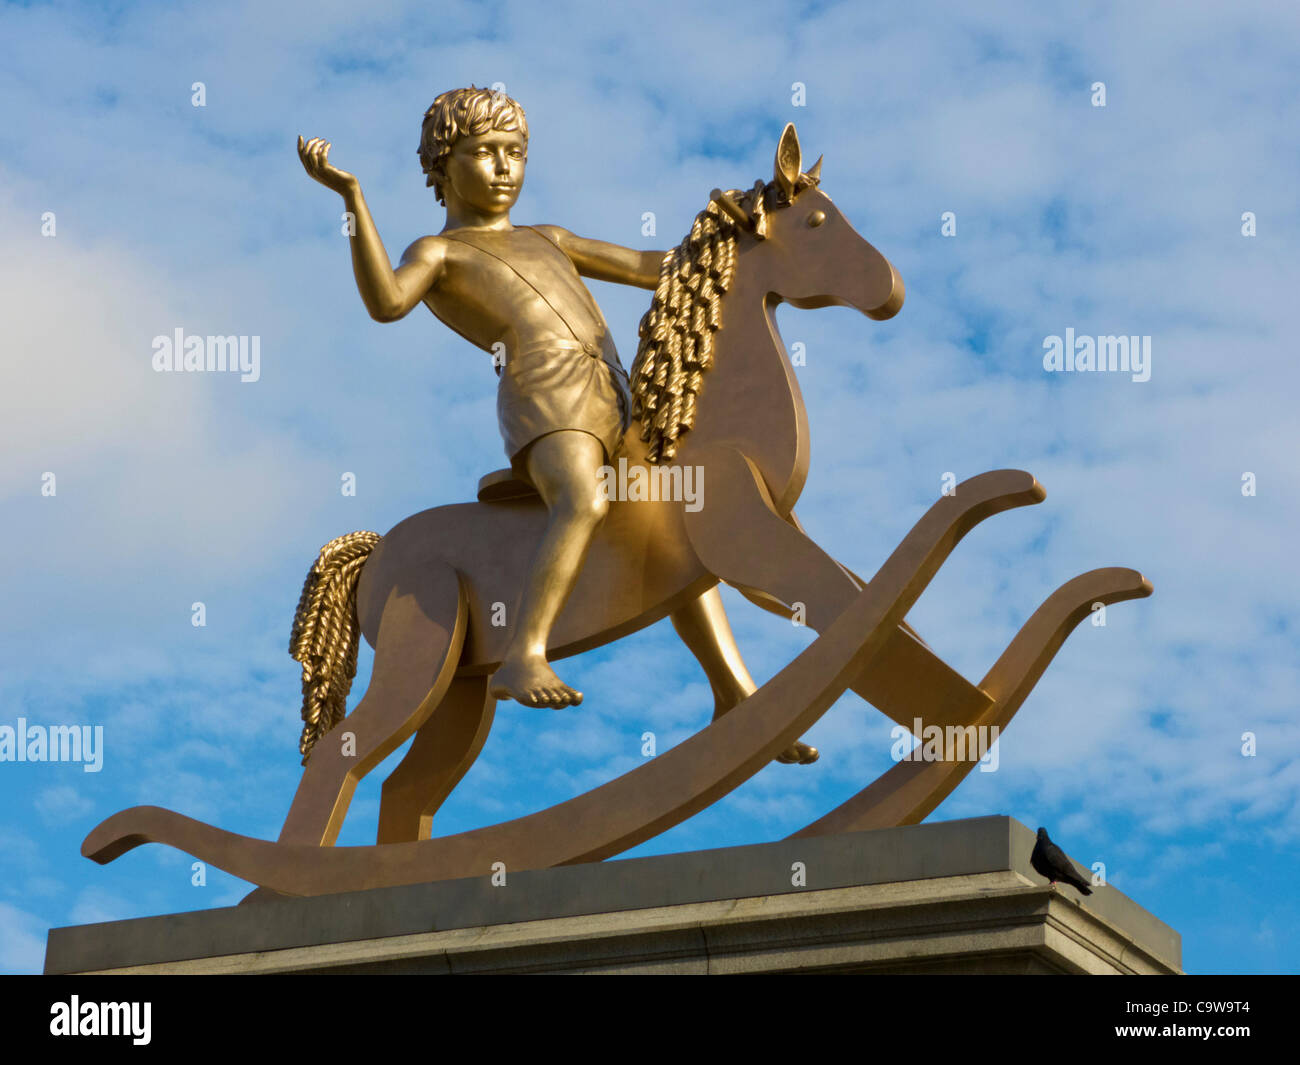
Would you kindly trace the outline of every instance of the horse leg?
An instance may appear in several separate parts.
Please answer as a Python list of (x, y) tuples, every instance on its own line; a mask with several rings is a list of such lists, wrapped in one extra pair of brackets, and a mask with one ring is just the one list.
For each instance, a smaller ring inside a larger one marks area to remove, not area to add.
[[(676, 632), (700, 663), (710, 683), (715, 699), (713, 719), (717, 719), (755, 691), (758, 687), (749, 673), (734, 639), (718, 588), (715, 586), (671, 615), (671, 620)], [(816, 748), (798, 741), (778, 756), (777, 761), (789, 764), (809, 764), (819, 758)]]
[[(705, 567), (761, 607), (823, 632), (868, 584), (828, 555), (802, 531), (794, 517), (778, 513), (756, 468), (735, 448), (714, 446), (707, 451), (711, 484), (708, 507), (684, 514), (692, 547)], [(851, 681), (852, 690), (909, 730), (915, 730), (917, 721), (942, 726), (972, 724), (994, 704), (992, 698), (937, 657), (904, 622), (891, 633), (869, 668)], [(737, 528), (746, 530), (743, 539), (734, 535)]]
[(312, 751), (278, 841), (327, 847), (335, 842), (358, 781), (409, 737), (443, 699), (452, 682), (463, 646), (468, 612), (466, 597), (456, 570), (442, 563), (411, 576), (392, 589), (381, 615), (371, 684), (354, 711), (317, 742)]
[(382, 844), (430, 838), (433, 815), (464, 776), (482, 749), (494, 717), (496, 699), (487, 697), (487, 676), (457, 677), (425, 724), (420, 727), (409, 751), (383, 784), (377, 842)]
[(860, 586), (800, 528), (779, 514), (758, 471), (744, 454), (732, 447), (714, 446), (696, 460), (706, 467), (712, 486), (704, 507), (695, 512), (685, 512), (686, 530), (693, 549), (705, 567), (759, 605), (789, 618), (797, 612), (801, 621), (821, 633), (861, 591)]

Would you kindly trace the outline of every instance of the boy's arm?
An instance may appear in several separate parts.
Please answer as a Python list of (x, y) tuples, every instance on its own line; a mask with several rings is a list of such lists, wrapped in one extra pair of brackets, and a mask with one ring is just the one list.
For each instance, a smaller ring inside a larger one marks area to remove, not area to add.
[(355, 233), (350, 239), (354, 274), (360, 295), (371, 317), (380, 322), (394, 321), (403, 317), (424, 298), (441, 276), (445, 244), (434, 237), (421, 238), (408, 248), (397, 270), (393, 270), (355, 176), (337, 168), (328, 162), (329, 143), (317, 137), (305, 143), (300, 135), (298, 149), (303, 165), (311, 177), (342, 195), (347, 209), (355, 220)]
[(533, 227), (546, 232), (568, 256), (580, 274), (594, 279), (652, 289), (657, 287), (661, 262), (667, 253), (660, 251), (641, 251), (605, 242), (579, 237), (562, 227), (546, 225)]

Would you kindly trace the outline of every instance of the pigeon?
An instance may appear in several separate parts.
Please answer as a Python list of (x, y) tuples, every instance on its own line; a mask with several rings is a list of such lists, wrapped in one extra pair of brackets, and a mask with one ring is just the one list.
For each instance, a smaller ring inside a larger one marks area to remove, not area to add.
[(1030, 859), (1030, 864), (1035, 871), (1046, 878), (1053, 884), (1060, 881), (1070, 884), (1084, 895), (1092, 894), (1089, 884), (1078, 874), (1070, 860), (1062, 850), (1051, 841), (1045, 828), (1039, 827), (1037, 831), (1037, 840)]

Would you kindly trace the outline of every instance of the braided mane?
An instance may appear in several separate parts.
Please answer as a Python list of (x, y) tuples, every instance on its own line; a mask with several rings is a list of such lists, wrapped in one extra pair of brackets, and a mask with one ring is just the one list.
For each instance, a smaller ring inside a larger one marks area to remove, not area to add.
[[(648, 443), (648, 459), (654, 464), (674, 458), (679, 438), (693, 426), (703, 375), (712, 365), (713, 334), (721, 327), (721, 297), (730, 289), (734, 275), (739, 225), (712, 201), (697, 215), (688, 236), (662, 259), (659, 281), (650, 307), (640, 322), (638, 350), (630, 372), (633, 416), (642, 422), (641, 438)], [(752, 219), (761, 219), (764, 213), (765, 189), (760, 184), (745, 193), (731, 189), (729, 193)]]

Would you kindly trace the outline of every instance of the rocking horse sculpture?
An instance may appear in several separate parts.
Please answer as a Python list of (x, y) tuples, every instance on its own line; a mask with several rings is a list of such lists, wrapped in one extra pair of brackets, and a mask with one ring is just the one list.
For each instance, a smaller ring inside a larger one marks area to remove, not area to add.
[[(662, 276), (681, 282), (667, 301), (665, 280), (645, 321), (632, 379), (636, 418), (624, 441), (628, 466), (653, 471), (665, 459), (703, 472), (704, 505), (692, 509), (679, 500), (613, 500), (550, 638), (549, 659), (593, 649), (656, 622), (725, 582), (762, 607), (789, 618), (798, 610), (819, 635), (792, 663), (694, 736), (613, 781), (538, 813), (456, 835), (430, 839), (432, 816), (468, 770), (485, 742), (496, 705), (488, 684), (506, 649), (507, 630), (491, 624), (492, 604), (516, 602), (548, 517), (539, 496), (506, 470), (482, 479), (478, 502), (432, 508), (404, 520), (383, 537), (359, 532), (327, 544), (304, 589), (293, 634), (307, 692), (304, 774), (278, 842), (236, 835), (156, 806), (127, 808), (103, 822), (84, 840), (83, 854), (103, 864), (146, 842), (166, 843), (264, 888), (252, 896), (308, 896), (485, 874), (499, 861), (513, 871), (602, 860), (655, 836), (721, 798), (783, 753), (848, 689), (904, 726), (1006, 727), (1071, 630), (1095, 606), (1150, 595), (1151, 585), (1131, 568), (1099, 568), (1068, 581), (1039, 607), (977, 686), (948, 667), (903, 620), (953, 548), (975, 525), (998, 512), (1043, 501), (1046, 493), (1029, 473), (1006, 469), (971, 477), (932, 505), (869, 581), (859, 578), (808, 539), (793, 513), (809, 468), (809, 427), (796, 379), (772, 315), (781, 300), (802, 308), (847, 305), (878, 321), (892, 318), (903, 304), (903, 282), (888, 260), (858, 235), (820, 188), (820, 163), (804, 173), (794, 126), (787, 126), (778, 146), (773, 180), (745, 192), (716, 190), (685, 242), (665, 259)], [(901, 761), (843, 805), (794, 834), (803, 836), (914, 824), (926, 817), (977, 764), (970, 760)], [(333, 846), (357, 781), (414, 734), (414, 743), (384, 785), (376, 846)], [(364, 697), (345, 717), (343, 701), (356, 664), (358, 631), (376, 648), (372, 678)]]

